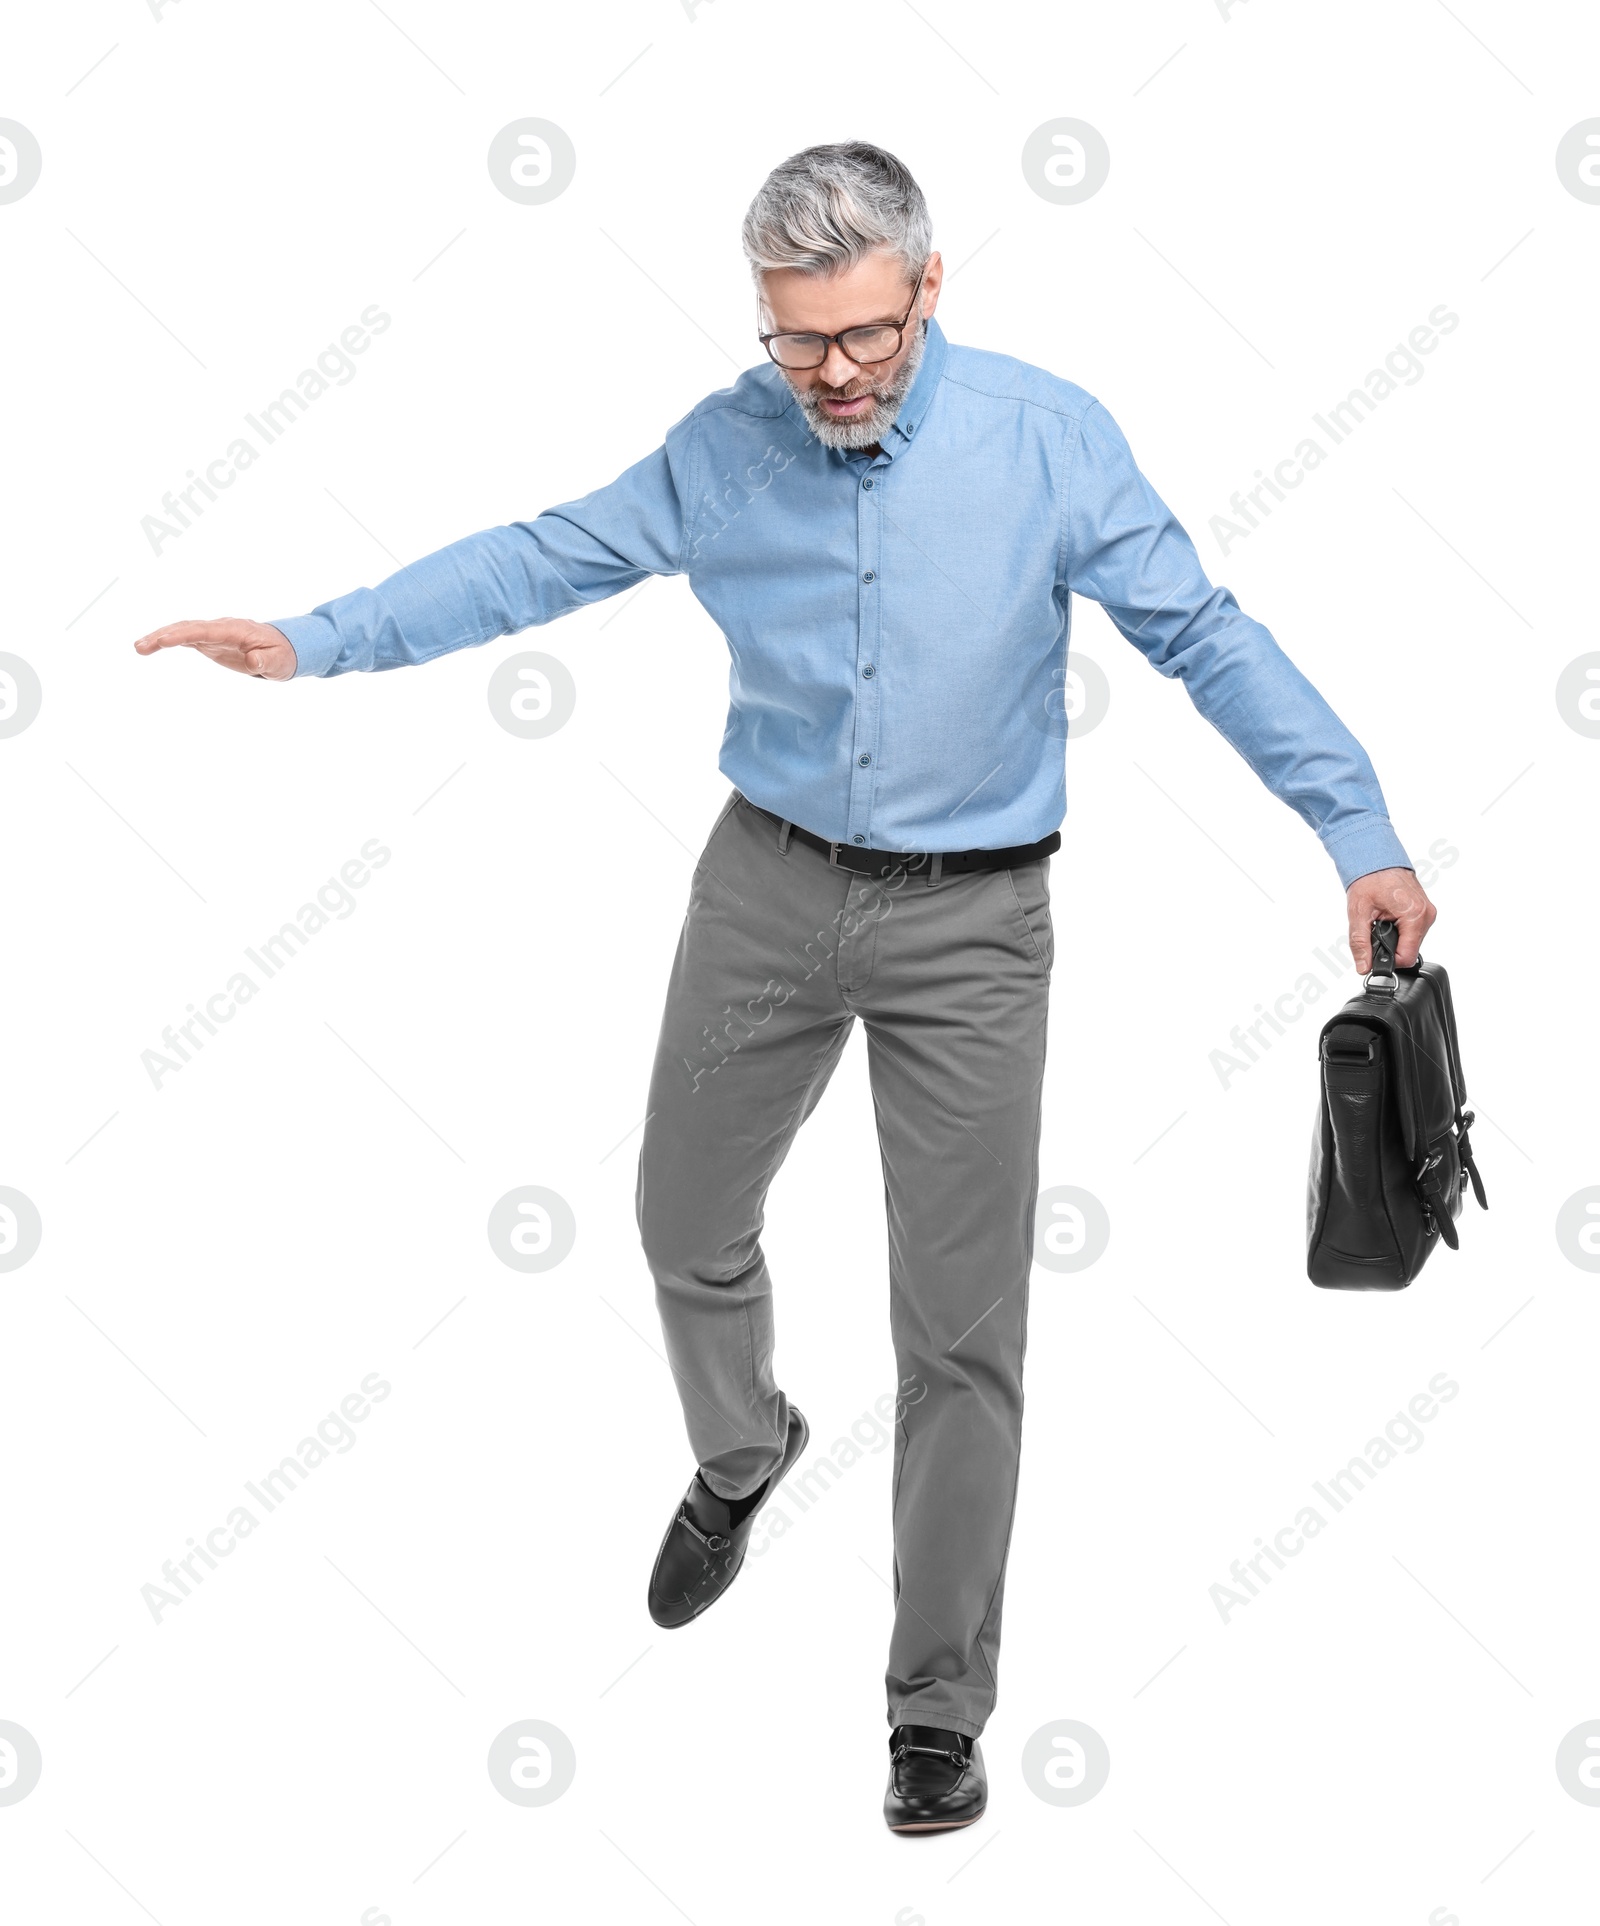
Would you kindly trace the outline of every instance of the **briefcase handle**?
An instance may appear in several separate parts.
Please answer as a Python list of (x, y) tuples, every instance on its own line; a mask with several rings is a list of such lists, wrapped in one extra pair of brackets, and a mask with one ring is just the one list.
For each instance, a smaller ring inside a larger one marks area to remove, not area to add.
[(1398, 987), (1398, 978), (1395, 961), (1398, 938), (1398, 924), (1395, 920), (1379, 918), (1373, 921), (1371, 928), (1372, 967), (1363, 983), (1368, 995), (1393, 997)]

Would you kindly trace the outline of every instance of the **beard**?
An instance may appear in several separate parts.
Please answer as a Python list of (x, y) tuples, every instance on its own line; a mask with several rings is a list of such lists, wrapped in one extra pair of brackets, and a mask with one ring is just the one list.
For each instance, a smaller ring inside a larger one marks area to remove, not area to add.
[[(840, 389), (821, 385), (794, 391), (811, 432), (826, 447), (843, 450), (861, 450), (878, 444), (895, 421), (918, 371), (925, 343), (925, 326), (918, 328), (904, 360), (882, 387), (867, 370)], [(874, 404), (861, 415), (845, 419), (832, 418), (819, 404), (822, 397), (835, 400), (852, 399), (865, 394), (874, 395)]]

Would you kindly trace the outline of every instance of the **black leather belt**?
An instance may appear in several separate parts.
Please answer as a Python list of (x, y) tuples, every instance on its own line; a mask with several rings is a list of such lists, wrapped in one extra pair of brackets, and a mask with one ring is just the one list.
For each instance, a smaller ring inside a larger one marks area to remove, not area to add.
[[(796, 824), (790, 824), (790, 837), (824, 854), (833, 866), (864, 876), (881, 878), (904, 871), (915, 876), (932, 870), (935, 875), (1007, 869), (1037, 861), (1059, 850), (1061, 839), (1057, 830), (1037, 842), (1023, 846), (943, 852), (892, 852), (825, 839)], [(783, 819), (744, 798), (748, 806), (781, 828)]]

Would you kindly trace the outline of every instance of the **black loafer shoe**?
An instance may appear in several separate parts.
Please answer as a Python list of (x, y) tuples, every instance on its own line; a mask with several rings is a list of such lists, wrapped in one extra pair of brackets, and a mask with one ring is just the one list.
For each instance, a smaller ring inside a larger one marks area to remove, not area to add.
[(810, 1436), (803, 1414), (790, 1405), (787, 1443), (782, 1461), (751, 1505), (747, 1499), (731, 1505), (710, 1491), (697, 1472), (677, 1510), (658, 1551), (648, 1590), (648, 1609), (655, 1624), (676, 1629), (700, 1615), (725, 1592), (741, 1568), (756, 1517), (802, 1453)]
[(890, 1829), (904, 1833), (941, 1831), (971, 1824), (985, 1813), (987, 1786), (980, 1747), (974, 1739), (951, 1730), (914, 1725), (896, 1727), (890, 1737), (892, 1761), (884, 1807), (885, 1820)]

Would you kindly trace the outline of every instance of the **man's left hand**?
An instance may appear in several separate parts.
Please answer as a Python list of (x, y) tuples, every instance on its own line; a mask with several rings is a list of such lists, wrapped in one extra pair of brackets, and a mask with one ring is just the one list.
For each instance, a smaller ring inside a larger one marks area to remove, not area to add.
[(1364, 874), (1350, 885), (1347, 894), (1350, 948), (1357, 972), (1365, 974), (1371, 970), (1371, 923), (1378, 918), (1397, 922), (1396, 966), (1406, 969), (1416, 963), (1423, 937), (1436, 920), (1438, 913), (1411, 868), (1392, 868)]

